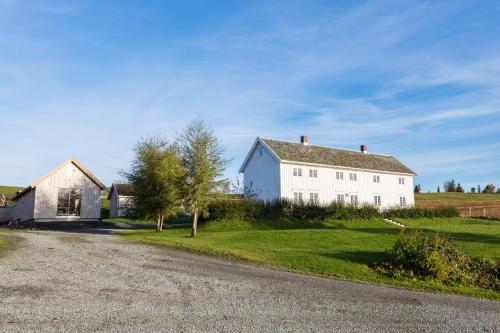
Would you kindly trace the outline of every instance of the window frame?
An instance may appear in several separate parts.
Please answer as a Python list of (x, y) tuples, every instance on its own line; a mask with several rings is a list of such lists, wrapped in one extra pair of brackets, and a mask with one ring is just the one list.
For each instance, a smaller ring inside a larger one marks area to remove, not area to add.
[(349, 173), (349, 177), (350, 181), (357, 181), (357, 173)]
[[(56, 217), (77, 217), (81, 216), (82, 192), (82, 188), (58, 188), (57, 197), (56, 213)], [(62, 200), (68, 200), (64, 204), (60, 204)], [(72, 205), (72, 200), (76, 201)], [(66, 198), (62, 196), (68, 196)], [(71, 211), (75, 211), (72, 214)], [(60, 211), (65, 210), (62, 212)]]

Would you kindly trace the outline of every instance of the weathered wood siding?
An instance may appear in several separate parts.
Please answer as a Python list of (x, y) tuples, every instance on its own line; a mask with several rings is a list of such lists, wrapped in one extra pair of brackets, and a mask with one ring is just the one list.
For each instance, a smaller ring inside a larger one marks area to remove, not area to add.
[(118, 196), (115, 190), (112, 190), (112, 192), (110, 198), (110, 218), (113, 218), (118, 217)]
[(34, 217), (35, 196), (36, 196), (37, 189), (33, 189), (19, 198), (16, 202), (14, 209), (14, 219), (16, 220), (25, 221), (33, 219)]
[(250, 194), (258, 196), (261, 200), (269, 200), (280, 196), (280, 171), (279, 162), (266, 147), (258, 143), (255, 148), (246, 165), (244, 172), (244, 187), (246, 195)]
[[(72, 163), (69, 163), (42, 181), (36, 188), (36, 192), (34, 210), (34, 218), (37, 220), (48, 219), (46, 220), (63, 219), (70, 219), (74, 220), (83, 219), (100, 219), (100, 204), (101, 189), (76, 166)], [(57, 217), (57, 208), (58, 192), (59, 188), (81, 188), (81, 202), (80, 217)]]
[(0, 208), (0, 222), (8, 222), (12, 220), (14, 215), (14, 207), (10, 207), (8, 208)]

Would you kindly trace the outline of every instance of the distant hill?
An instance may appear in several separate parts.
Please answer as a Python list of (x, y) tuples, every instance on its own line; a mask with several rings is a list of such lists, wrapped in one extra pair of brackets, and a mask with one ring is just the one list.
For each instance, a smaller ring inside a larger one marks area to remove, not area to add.
[(23, 190), (23, 187), (13, 186), (6, 186), (0, 185), (0, 194), (4, 194), (9, 199), (16, 194), (17, 191), (19, 191)]

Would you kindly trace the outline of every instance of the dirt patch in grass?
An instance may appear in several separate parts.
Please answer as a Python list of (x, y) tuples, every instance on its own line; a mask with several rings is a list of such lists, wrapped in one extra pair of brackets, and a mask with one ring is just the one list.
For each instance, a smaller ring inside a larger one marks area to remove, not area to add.
[(10, 232), (1, 232), (0, 230), (0, 258), (1, 258), (8, 255), (19, 247), (21, 246), (24, 241), (25, 240), (21, 237), (17, 236)]

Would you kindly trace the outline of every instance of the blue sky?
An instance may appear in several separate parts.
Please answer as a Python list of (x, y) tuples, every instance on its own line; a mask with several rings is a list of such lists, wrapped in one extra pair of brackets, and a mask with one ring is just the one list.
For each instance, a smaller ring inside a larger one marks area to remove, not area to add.
[(360, 144), (367, 144), (370, 151), (394, 155), (418, 173), (417, 181), (426, 190), (434, 190), (447, 179), (454, 178), (466, 186), (500, 182), (500, 3), (496, 1), (368, 1), (219, 1), (30, 1), (0, 0), (0, 138), (2, 145), (0, 164), (0, 184), (26, 186), (71, 156), (75, 156), (107, 184), (119, 179), (118, 170), (128, 167), (134, 143), (143, 136), (159, 134), (173, 138), (186, 122), (197, 117), (204, 119), (217, 131), (232, 162), (226, 175), (233, 179), (256, 135), (295, 141), (303, 134), (309, 135), (312, 144), (358, 149)]

